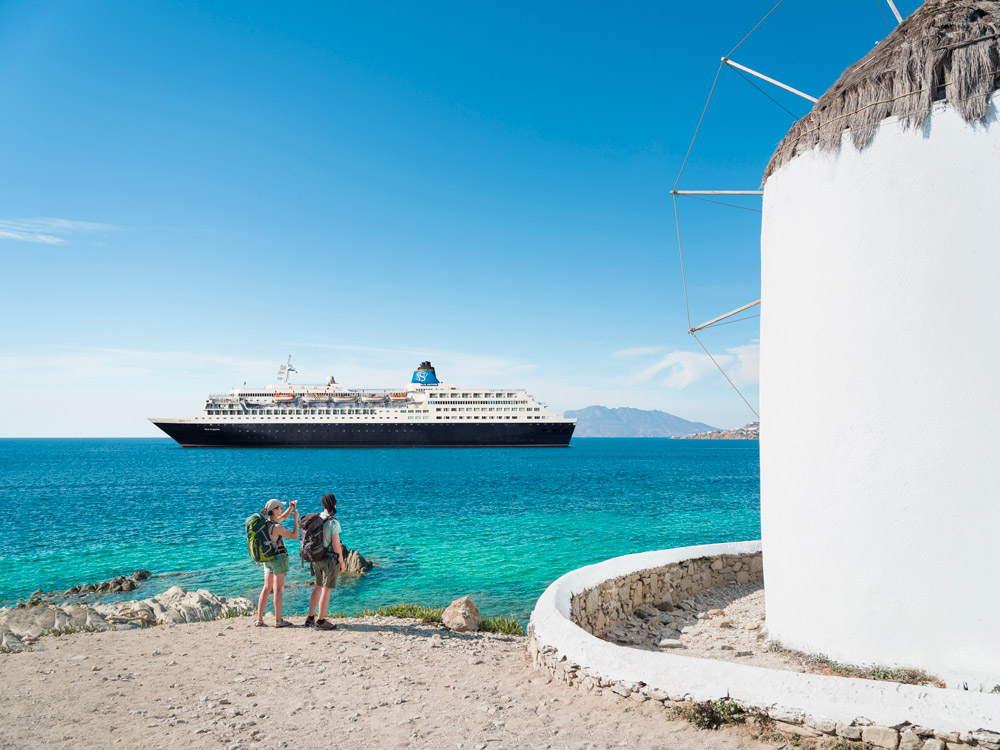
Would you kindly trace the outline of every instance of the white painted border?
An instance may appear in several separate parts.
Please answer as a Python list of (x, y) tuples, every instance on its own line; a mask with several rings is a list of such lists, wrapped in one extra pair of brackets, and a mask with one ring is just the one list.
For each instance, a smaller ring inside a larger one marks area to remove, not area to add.
[(642, 683), (670, 694), (686, 694), (695, 700), (711, 700), (726, 696), (764, 709), (779, 706), (799, 710), (811, 717), (849, 723), (861, 716), (880, 726), (894, 726), (905, 722), (946, 732), (1000, 728), (1000, 696), (983, 693), (769, 669), (713, 660), (620, 647), (591, 635), (571, 621), (571, 597), (599, 586), (604, 581), (701, 557), (760, 553), (762, 543), (755, 541), (678, 548), (627, 555), (571, 571), (553, 582), (538, 600), (530, 619), (538, 646), (553, 646), (568, 660), (610, 680), (626, 683)]

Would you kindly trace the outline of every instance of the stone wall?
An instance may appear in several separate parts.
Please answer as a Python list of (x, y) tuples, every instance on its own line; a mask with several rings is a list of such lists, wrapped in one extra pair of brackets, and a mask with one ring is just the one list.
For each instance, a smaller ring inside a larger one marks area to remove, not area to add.
[[(729, 698), (745, 708), (769, 716), (776, 729), (804, 737), (823, 737), (886, 750), (961, 750), (966, 747), (1000, 750), (1000, 696), (842, 677), (803, 674), (739, 665), (714, 660), (635, 650), (599, 639), (643, 605), (668, 609), (708, 588), (763, 580), (760, 543), (735, 543), (646, 553), (618, 558), (571, 572), (554, 582), (538, 601), (528, 628), (528, 651), (537, 669), (573, 688), (613, 702), (655, 703), (662, 706), (668, 718), (674, 709), (692, 701)], [(724, 550), (723, 554), (704, 554)]]
[(705, 589), (717, 588), (733, 583), (748, 583), (762, 580), (762, 557), (760, 552), (746, 554), (703, 557), (652, 569), (639, 571), (603, 582), (597, 587), (572, 597), (571, 616), (574, 623), (593, 635), (603, 638), (612, 627), (627, 620), (641, 605), (647, 604), (666, 610), (672, 609), (676, 603), (690, 598)]

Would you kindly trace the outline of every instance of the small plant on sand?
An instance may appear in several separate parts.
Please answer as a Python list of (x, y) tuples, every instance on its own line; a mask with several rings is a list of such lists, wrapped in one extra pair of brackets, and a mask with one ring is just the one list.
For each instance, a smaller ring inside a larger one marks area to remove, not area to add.
[(742, 723), (745, 719), (745, 712), (743, 708), (733, 701), (722, 699), (721, 700), (694, 702), (680, 706), (674, 709), (677, 717), (686, 721), (701, 729), (717, 729), (726, 724)]
[(24, 652), (32, 652), (33, 650), (30, 646), (23, 649), (17, 649), (5, 646), (0, 646), (0, 654), (10, 654)]
[(422, 605), (410, 603), (400, 603), (393, 605), (386, 605), (380, 606), (376, 609), (365, 609), (358, 613), (359, 617), (379, 616), (416, 619), (429, 623), (440, 623), (444, 608), (429, 607)]
[(841, 739), (831, 746), (830, 745), (829, 750), (868, 750), (871, 746), (866, 743)]
[(991, 691), (991, 693), (998, 694), (1000, 694), (1000, 684), (996, 685), (995, 685)]
[(221, 613), (215, 618), (220, 620), (250, 616), (251, 614), (251, 610), (241, 608), (240, 609), (230, 610)]
[(800, 651), (784, 648), (779, 642), (772, 642), (768, 647), (769, 651), (783, 654), (788, 657), (800, 660), (804, 666), (810, 667), (818, 673), (908, 684), (945, 686), (939, 679), (921, 670), (901, 668), (892, 668), (880, 665), (859, 666), (841, 663), (833, 660), (823, 654), (810, 654)]
[(83, 626), (79, 626), (67, 625), (66, 627), (40, 631), (42, 636), (53, 636), (58, 637), (64, 635), (74, 634), (80, 632), (98, 632), (102, 629), (92, 626), (85, 625)]
[(514, 635), (525, 635), (525, 629), (513, 616), (498, 616), (497, 617), (483, 618), (480, 624), (480, 631), (485, 632), (500, 633)]

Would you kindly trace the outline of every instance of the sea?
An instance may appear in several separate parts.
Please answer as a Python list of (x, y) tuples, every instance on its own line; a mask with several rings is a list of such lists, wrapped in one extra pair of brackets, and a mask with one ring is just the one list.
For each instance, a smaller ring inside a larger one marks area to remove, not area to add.
[[(623, 554), (681, 546), (759, 539), (759, 458), (757, 441), (602, 438), (574, 438), (569, 448), (237, 448), (185, 449), (168, 439), (0, 439), (0, 510), (5, 520), (0, 540), (0, 606), (26, 597), (36, 590), (56, 591), (146, 569), (154, 575), (136, 591), (104, 599), (147, 598), (176, 585), (257, 599), (264, 573), (247, 555), (244, 520), (271, 498), (298, 500), (302, 513), (319, 511), (321, 494), (335, 492), (344, 543), (378, 564), (369, 574), (342, 576), (329, 610), (350, 615), (379, 605), (408, 602), (442, 606), (463, 595), (471, 596), (485, 616), (510, 615), (526, 622), (537, 598), (552, 581), (572, 569)], [(295, 543), (288, 544), (293, 566), (286, 580), (285, 614), (304, 613), (311, 588), (308, 566), (301, 568)]]

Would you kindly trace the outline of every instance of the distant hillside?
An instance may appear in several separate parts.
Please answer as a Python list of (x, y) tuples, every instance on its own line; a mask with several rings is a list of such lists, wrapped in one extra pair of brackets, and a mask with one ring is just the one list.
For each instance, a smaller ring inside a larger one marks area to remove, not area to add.
[(684, 439), (734, 439), (755, 440), (759, 440), (759, 422), (748, 423), (745, 427), (726, 430), (719, 430), (686, 435), (685, 434)]
[(698, 432), (713, 431), (717, 429), (701, 422), (692, 422), (662, 411), (654, 410), (642, 410), (628, 407), (612, 408), (596, 405), (577, 410), (565, 411), (565, 416), (578, 419), (574, 437), (679, 437)]

